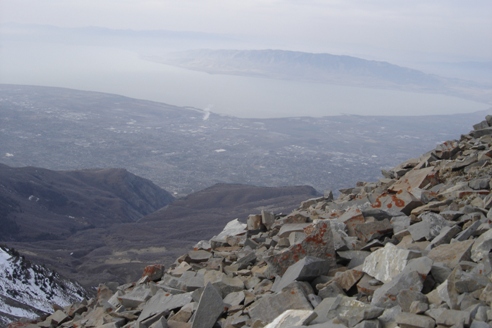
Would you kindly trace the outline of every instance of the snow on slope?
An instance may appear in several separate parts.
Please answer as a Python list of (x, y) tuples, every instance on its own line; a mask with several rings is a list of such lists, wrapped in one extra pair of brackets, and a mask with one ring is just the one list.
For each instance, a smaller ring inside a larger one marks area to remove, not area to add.
[(35, 318), (40, 315), (53, 312), (53, 305), (65, 306), (83, 299), (86, 295), (85, 290), (78, 284), (62, 277), (57, 273), (48, 269), (43, 266), (33, 264), (21, 257), (14, 251), (2, 246), (0, 249), (0, 325), (22, 317), (31, 318)]

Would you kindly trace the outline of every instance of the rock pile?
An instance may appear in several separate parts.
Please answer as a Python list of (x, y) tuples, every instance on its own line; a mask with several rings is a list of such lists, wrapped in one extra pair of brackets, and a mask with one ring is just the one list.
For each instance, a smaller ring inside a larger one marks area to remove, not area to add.
[(447, 141), (419, 158), (409, 160), (383, 173), (384, 178), (372, 183), (360, 182), (353, 188), (343, 190), (336, 200), (330, 192), (323, 197), (304, 201), (296, 211), (284, 216), (266, 212), (248, 217), (246, 225), (234, 219), (213, 239), (198, 243), (193, 250), (182, 256), (167, 270), (160, 265), (148, 267), (139, 281), (124, 286), (100, 285), (97, 298), (59, 310), (41, 322), (23, 325), (27, 327), (75, 327), (222, 328), (345, 327), (369, 328), (376, 327), (489, 327), (492, 323), (492, 228), (492, 196), (491, 192), (492, 162), (492, 116), (487, 116), (486, 120), (474, 126), (474, 130), (459, 140)]

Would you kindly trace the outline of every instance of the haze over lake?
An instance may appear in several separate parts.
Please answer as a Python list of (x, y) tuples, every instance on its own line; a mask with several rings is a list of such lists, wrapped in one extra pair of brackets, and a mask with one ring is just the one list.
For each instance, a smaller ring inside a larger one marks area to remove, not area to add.
[(3, 44), (0, 50), (0, 83), (54, 86), (119, 94), (131, 97), (156, 101), (181, 106), (189, 106), (206, 110), (221, 114), (247, 118), (260, 118), (306, 116), (317, 117), (344, 114), (369, 115), (417, 115), (462, 113), (483, 110), (491, 107), (486, 104), (443, 95), (333, 85), (318, 83), (204, 73), (151, 62), (140, 58), (136, 52), (109, 47), (97, 46), (80, 46), (56, 44), (15, 43)]

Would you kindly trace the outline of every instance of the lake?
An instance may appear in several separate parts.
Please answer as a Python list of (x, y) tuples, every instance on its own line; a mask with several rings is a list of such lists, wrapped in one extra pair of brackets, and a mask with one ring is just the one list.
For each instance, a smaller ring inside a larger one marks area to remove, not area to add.
[(451, 96), (345, 86), (252, 77), (232, 76), (197, 72), (152, 62), (141, 59), (136, 52), (121, 49), (98, 46), (83, 46), (52, 44), (32, 44), (5, 42), (0, 46), (0, 83), (52, 86), (118, 94), (136, 98), (157, 101), (179, 106), (189, 106), (212, 111), (216, 113), (246, 118), (262, 118), (304, 116), (318, 117), (343, 114), (366, 115), (422, 115), (464, 113), (487, 109), (488, 105)]

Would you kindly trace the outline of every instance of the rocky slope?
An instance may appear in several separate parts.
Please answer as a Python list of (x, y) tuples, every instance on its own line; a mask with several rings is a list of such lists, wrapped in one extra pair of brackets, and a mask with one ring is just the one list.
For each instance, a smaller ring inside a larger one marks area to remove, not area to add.
[(54, 307), (66, 306), (74, 302), (80, 301), (87, 297), (87, 292), (79, 284), (61, 277), (58, 273), (52, 271), (43, 266), (33, 264), (22, 257), (15, 251), (1, 245), (0, 250), (0, 326), (6, 326), (8, 322), (22, 318), (22, 317), (34, 319), (42, 315), (46, 315), (53, 312)]
[(100, 285), (96, 298), (59, 310), (42, 322), (18, 324), (27, 327), (219, 327), (386, 327), (489, 327), (492, 322), (492, 257), (492, 197), (490, 184), (492, 176), (492, 116), (487, 116), (486, 120), (474, 126), (473, 131), (457, 140), (450, 140), (418, 158), (411, 159), (390, 170), (383, 171), (384, 178), (376, 182), (360, 182), (354, 187), (343, 190), (336, 200), (330, 194), (302, 202), (299, 208), (287, 215), (275, 215), (267, 211), (249, 216), (247, 222), (231, 221), (220, 234), (207, 241), (200, 242), (165, 271), (162, 265), (148, 266), (138, 282), (119, 286)]

